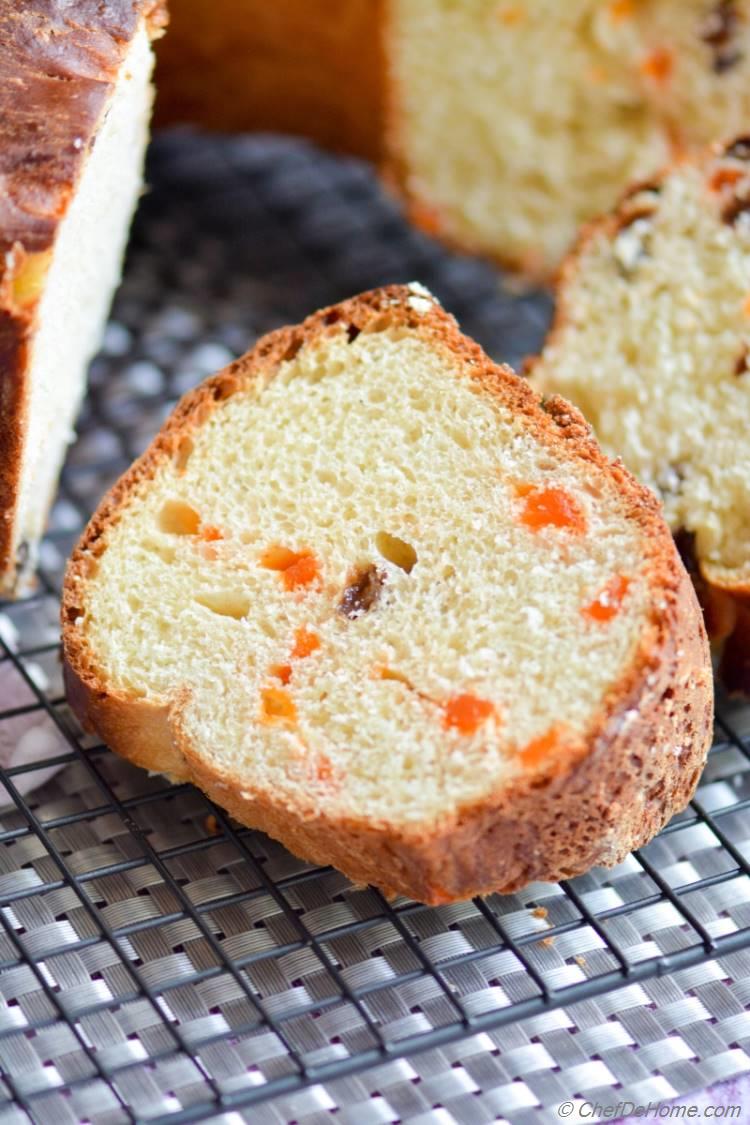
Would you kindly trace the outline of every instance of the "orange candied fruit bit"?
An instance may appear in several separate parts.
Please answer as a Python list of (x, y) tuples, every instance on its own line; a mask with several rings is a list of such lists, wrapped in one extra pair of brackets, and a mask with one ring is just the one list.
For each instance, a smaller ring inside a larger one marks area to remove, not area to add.
[(275, 664), (270, 669), (270, 673), (273, 677), (279, 679), (285, 686), (290, 682), (292, 674), (292, 667), (288, 664)]
[(631, 18), (634, 14), (635, 3), (634, 0), (610, 0), (608, 8), (608, 13), (612, 22), (620, 22)]
[(497, 17), (500, 22), (507, 26), (512, 26), (521, 23), (525, 18), (524, 10), (519, 6), (513, 5), (511, 6), (502, 6), (497, 13)]
[(297, 560), (282, 572), (282, 578), (285, 589), (291, 591), (311, 585), (319, 577), (319, 565), (314, 555), (305, 553), (300, 555)]
[(713, 173), (709, 179), (708, 184), (710, 191), (719, 192), (725, 187), (733, 185), (743, 178), (746, 173), (739, 168), (719, 167)]
[(541, 764), (547, 760), (553, 752), (559, 748), (561, 731), (559, 726), (555, 725), (543, 734), (529, 741), (519, 752), (520, 759), (524, 766), (532, 768)]
[(476, 732), (479, 728), (491, 715), (495, 714), (495, 707), (491, 702), (467, 693), (454, 696), (443, 705), (443, 725), (449, 729), (454, 729), (465, 735), (470, 735)]
[(303, 659), (309, 656), (321, 647), (321, 641), (319, 636), (304, 626), (300, 626), (296, 631), (294, 645), (291, 651), (290, 655), (292, 659)]
[(213, 525), (206, 525), (200, 527), (200, 538), (206, 542), (211, 542), (221, 540), (224, 538), (222, 531), (217, 527)]
[(742, 306), (744, 315), (750, 317), (750, 294), (745, 299)]
[(674, 54), (668, 47), (657, 47), (643, 58), (640, 65), (640, 71), (647, 78), (659, 85), (664, 85), (670, 80), (674, 67)]
[(586, 526), (584, 516), (579, 505), (569, 493), (560, 488), (554, 487), (538, 490), (520, 491), (527, 486), (522, 486), (518, 493), (525, 498), (520, 518), (522, 524), (534, 531), (550, 526), (569, 529), (575, 532), (583, 532)]
[(618, 614), (631, 583), (630, 579), (622, 575), (618, 575), (611, 579), (589, 604), (584, 606), (581, 611), (584, 617), (596, 622), (608, 622)]
[(262, 552), (259, 558), (259, 563), (262, 567), (281, 573), (284, 586), (287, 591), (292, 591), (301, 587), (309, 586), (318, 578), (320, 569), (318, 562), (314, 555), (309, 551), (296, 552), (284, 546), (274, 545)]
[(290, 694), (282, 688), (272, 687), (266, 687), (261, 690), (261, 722), (271, 725), (282, 724), (295, 724), (297, 717), (297, 712), (295, 704)]

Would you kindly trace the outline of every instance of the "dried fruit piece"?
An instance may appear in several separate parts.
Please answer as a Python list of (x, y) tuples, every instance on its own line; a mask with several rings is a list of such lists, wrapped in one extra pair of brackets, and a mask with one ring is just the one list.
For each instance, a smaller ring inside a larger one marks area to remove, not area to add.
[(745, 170), (738, 168), (726, 166), (721, 166), (713, 172), (708, 181), (709, 190), (716, 192), (720, 192), (726, 187), (733, 185), (743, 178), (747, 174)]
[(608, 12), (610, 19), (614, 22), (621, 22), (634, 16), (634, 0), (610, 0), (608, 7)]
[(213, 525), (205, 525), (200, 528), (200, 538), (206, 542), (210, 542), (222, 540), (224, 536), (221, 530), (217, 527)]
[(614, 618), (620, 610), (623, 601), (631, 585), (631, 581), (627, 576), (619, 575), (612, 578), (596, 596), (593, 600), (581, 609), (583, 616), (594, 622), (607, 622)]
[(713, 51), (713, 71), (719, 75), (743, 60), (743, 53), (733, 45), (738, 31), (740, 18), (737, 8), (736, 0), (718, 0), (704, 21), (699, 32), (700, 37)]
[(296, 706), (289, 692), (282, 688), (272, 687), (266, 687), (261, 690), (261, 699), (260, 720), (267, 725), (295, 725), (297, 718)]
[(666, 47), (657, 47), (644, 57), (639, 65), (642, 75), (657, 85), (663, 86), (667, 84), (671, 78), (674, 67), (674, 56), (672, 50)]
[(278, 664), (272, 666), (270, 669), (270, 673), (274, 678), (278, 678), (286, 686), (290, 681), (292, 673), (292, 667), (288, 664)]
[(285, 589), (291, 591), (309, 586), (319, 578), (319, 565), (315, 557), (311, 554), (303, 554), (282, 572), (282, 578)]
[(519, 752), (519, 757), (524, 767), (533, 768), (545, 762), (560, 748), (562, 728), (556, 724), (543, 734), (529, 741)]
[(750, 370), (749, 360), (750, 350), (747, 344), (743, 344), (742, 348), (735, 364), (734, 373), (738, 377), (743, 375)]
[(386, 579), (385, 573), (377, 568), (373, 563), (354, 573), (344, 591), (338, 606), (338, 612), (350, 619), (354, 619), (371, 610), (379, 598)]
[(740, 161), (750, 161), (750, 136), (744, 136), (736, 139), (724, 150), (726, 156)]
[(555, 487), (538, 490), (534, 489), (526, 494), (520, 487), (519, 492), (525, 497), (520, 518), (522, 524), (534, 531), (549, 527), (565, 528), (578, 533), (584, 532), (586, 527), (585, 519), (580, 507), (573, 497), (562, 488)]
[(290, 654), (292, 659), (304, 659), (321, 647), (321, 641), (317, 634), (308, 629), (304, 626), (300, 626), (295, 633), (295, 642)]
[(454, 697), (443, 704), (443, 725), (449, 729), (454, 729), (465, 735), (470, 735), (476, 732), (495, 712), (495, 707), (491, 702), (467, 693), (463, 693)]
[(296, 552), (284, 546), (274, 545), (263, 551), (259, 558), (259, 565), (267, 569), (280, 572), (285, 590), (290, 591), (311, 585), (319, 577), (320, 569), (319, 564), (312, 552), (306, 550)]

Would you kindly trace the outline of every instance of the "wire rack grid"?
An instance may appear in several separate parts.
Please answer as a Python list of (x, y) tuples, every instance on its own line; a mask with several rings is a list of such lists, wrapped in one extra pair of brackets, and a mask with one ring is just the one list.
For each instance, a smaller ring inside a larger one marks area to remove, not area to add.
[[(33, 595), (0, 611), (0, 778), (7, 795), (0, 817), (0, 1106), (1, 1120), (45, 1122), (195, 1121), (221, 1112), (245, 1121), (325, 1121), (336, 1108), (347, 1121), (346, 1087), (337, 1107), (323, 1096), (332, 1082), (454, 1042), (475, 1043), (477, 1037), (650, 980), (721, 958), (750, 945), (750, 713), (723, 700), (718, 710), (715, 745), (697, 798), (654, 842), (611, 871), (598, 870), (571, 882), (434, 909), (349, 884), (337, 871), (305, 865), (273, 841), (234, 822), (190, 786), (172, 785), (122, 762), (81, 731), (64, 701), (58, 653), (58, 595), (66, 556), (100, 495), (145, 445), (182, 392), (242, 350), (261, 332), (381, 281), (418, 279), (427, 283), (492, 354), (514, 362), (538, 345), (549, 310), (545, 297), (502, 292), (491, 267), (446, 253), (407, 227), (364, 167), (274, 139), (217, 140), (176, 133), (160, 139), (150, 157), (151, 192), (141, 209), (125, 274), (54, 510)], [(473, 1080), (459, 1090), (461, 1106), (446, 1117), (438, 1094), (419, 1104), (437, 1121), (533, 1120), (563, 1094), (598, 1089), (601, 1074), (550, 1085), (553, 1059), (544, 1086), (525, 1062), (525, 1097), (507, 1093), (501, 1108)], [(408, 1103), (384, 1111), (380, 1089), (368, 1089), (357, 1122), (411, 1120)], [(623, 1055), (617, 1087), (642, 1074)], [(749, 1027), (722, 1042), (739, 1055)], [(294, 1091), (318, 1091), (303, 1107)]]

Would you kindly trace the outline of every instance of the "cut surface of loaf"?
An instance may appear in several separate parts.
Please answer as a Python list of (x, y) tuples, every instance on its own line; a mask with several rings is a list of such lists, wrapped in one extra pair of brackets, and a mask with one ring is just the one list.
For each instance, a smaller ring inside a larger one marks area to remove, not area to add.
[(462, 0), (391, 0), (386, 34), (389, 116), (388, 146), (397, 178), (412, 201), (414, 218), (453, 243), (492, 255), (539, 277), (549, 276), (571, 244), (580, 224), (612, 206), (629, 181), (655, 172), (675, 154), (745, 128), (750, 114), (750, 0)]
[[(746, 435), (750, 426), (750, 138), (740, 138), (689, 162), (683, 162), (649, 184), (632, 189), (612, 214), (589, 228), (561, 274), (555, 325), (532, 377), (540, 389), (569, 397), (592, 423), (606, 453), (622, 456), (627, 466), (661, 497), (669, 524), (694, 559), (696, 574), (703, 580), (713, 632), (725, 637), (736, 625), (736, 612), (716, 598), (717, 589), (743, 600), (750, 599), (750, 452)], [(726, 667), (732, 686), (741, 686), (734, 671)]]
[(154, 444), (104, 500), (72, 558), (66, 579), (63, 614), (66, 673), (71, 704), (116, 750), (148, 768), (191, 779), (240, 820), (264, 829), (308, 859), (335, 865), (352, 877), (432, 903), (574, 873), (600, 862), (612, 863), (653, 834), (691, 795), (703, 763), (710, 733), (712, 692), (706, 641), (692, 588), (650, 494), (602, 456), (579, 415), (559, 399), (542, 405), (521, 378), (489, 361), (421, 286), (375, 290), (274, 334), (184, 399)]
[(681, 152), (745, 129), (750, 115), (750, 0), (370, 0), (171, 0), (171, 32), (164, 40), (158, 75), (161, 120), (187, 120), (222, 129), (282, 129), (386, 163), (389, 177), (407, 198), (412, 218), (427, 231), (463, 248), (487, 254), (536, 278), (548, 278), (572, 243), (580, 223), (612, 206), (629, 181), (652, 173)]
[(75, 22), (70, 17), (70, 5), (56, 0), (36, 0), (26, 5), (5, 4), (0, 11), (0, 218), (0, 364), (3, 380), (3, 408), (0, 420), (0, 592), (5, 596), (23, 592), (33, 571), (38, 546), (85, 385), (86, 367), (98, 346), (114, 288), (118, 282), (128, 229), (140, 190), (151, 103), (152, 40), (163, 24), (163, 12), (154, 0), (103, 5), (87, 1), (77, 5)]

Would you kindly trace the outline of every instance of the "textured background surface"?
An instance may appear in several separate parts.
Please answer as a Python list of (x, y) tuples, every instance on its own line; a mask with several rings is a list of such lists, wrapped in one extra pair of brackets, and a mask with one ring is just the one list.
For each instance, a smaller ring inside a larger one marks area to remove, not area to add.
[[(364, 167), (278, 140), (197, 140), (175, 134), (161, 139), (151, 156), (151, 194), (144, 200), (126, 272), (45, 544), (40, 589), (32, 598), (0, 612), (0, 755), (10, 804), (0, 813), (0, 1100), (0, 1121), (113, 1123), (138, 1118), (198, 1119), (221, 1107), (228, 1121), (375, 1124), (400, 1121), (424, 1124), (558, 1121), (556, 1106), (567, 1099), (644, 1102), (669, 1098), (750, 1070), (750, 951), (742, 951), (750, 921), (750, 711), (722, 703), (716, 744), (696, 802), (658, 840), (611, 872), (597, 871), (566, 886), (535, 885), (521, 894), (435, 909), (352, 886), (337, 872), (309, 867), (261, 835), (231, 824), (198, 793), (129, 767), (79, 732), (63, 701), (57, 652), (57, 591), (67, 552), (101, 493), (151, 437), (179, 395), (271, 328), (378, 282), (422, 280), (494, 356), (516, 363), (539, 344), (549, 310), (545, 298), (502, 293), (490, 266), (445, 253), (405, 225)], [(273, 1099), (246, 1108), (247, 1099), (273, 1092)], [(30, 754), (43, 759), (33, 769), (19, 763)]]

